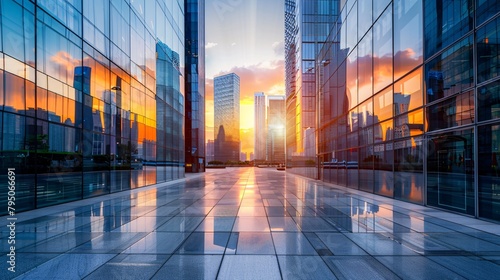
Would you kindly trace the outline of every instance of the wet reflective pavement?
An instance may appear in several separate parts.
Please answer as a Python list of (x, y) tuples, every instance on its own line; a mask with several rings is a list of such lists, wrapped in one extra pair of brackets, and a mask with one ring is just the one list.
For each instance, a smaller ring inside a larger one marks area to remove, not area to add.
[(7, 270), (8, 235), (7, 217), (0, 217), (2, 258), (1, 279), (142, 279), (449, 279), (494, 279), (500, 275), (500, 225), (447, 212), (331, 185), (271, 169), (247, 168), (230, 168), (223, 170), (209, 170), (206, 174), (188, 175), (187, 179), (16, 214), (16, 274)]

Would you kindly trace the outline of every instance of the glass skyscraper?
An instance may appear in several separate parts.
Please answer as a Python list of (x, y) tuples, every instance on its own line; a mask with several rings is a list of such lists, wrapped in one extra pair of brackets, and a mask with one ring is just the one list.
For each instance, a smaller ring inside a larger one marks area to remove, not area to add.
[(240, 158), (240, 77), (234, 73), (229, 74), (220, 76), (214, 78), (214, 123), (215, 133), (214, 137), (215, 141), (214, 146), (215, 161), (228, 162), (238, 162)]
[(186, 172), (203, 172), (205, 165), (205, 72), (205, 1), (197, 0), (185, 0), (185, 30), (186, 42), (185, 61), (186, 65), (185, 69), (186, 95), (185, 133), (186, 141), (185, 157), (186, 163)]
[(315, 60), (318, 83), (317, 95), (319, 99), (317, 120), (318, 152), (321, 162), (320, 175), (325, 181), (393, 198), (448, 210), (485, 219), (500, 220), (500, 170), (498, 164), (500, 157), (500, 50), (500, 2), (492, 0), (479, 1), (465, 0), (450, 1), (440, 0), (389, 1), (389, 0), (340, 1), (338, 19), (330, 27), (330, 34)]
[[(185, 152), (184, 143), (184, 85), (185, 73), (184, 20), (184, 0), (119, 1), (85, 0), (51, 1), (47, 0), (31, 1), (0, 1), (1, 34), (0, 39), (0, 165), (2, 169), (16, 168), (16, 210), (21, 211), (144, 186), (183, 177)], [(6, 173), (0, 176), (0, 188), (7, 191)], [(6, 205), (6, 197), (1, 197), (0, 201)], [(6, 207), (0, 213), (5, 215)]]
[(256, 161), (266, 161), (266, 95), (262, 92), (258, 92), (254, 94), (254, 112), (255, 116), (254, 125), (254, 133), (255, 137), (254, 148), (254, 156)]
[(315, 178), (317, 175), (316, 168), (304, 168), (316, 165), (316, 144), (314, 138), (314, 133), (316, 125), (316, 57), (320, 48), (326, 40), (331, 24), (336, 18), (339, 5), (338, 1), (324, 0), (285, 0), (285, 51), (286, 117), (286, 149), (287, 165), (290, 171), (296, 173)]

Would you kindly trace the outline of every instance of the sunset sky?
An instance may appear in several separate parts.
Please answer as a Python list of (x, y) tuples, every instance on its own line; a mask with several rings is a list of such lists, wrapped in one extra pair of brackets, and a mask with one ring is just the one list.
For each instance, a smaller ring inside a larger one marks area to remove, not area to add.
[(206, 7), (206, 110), (206, 140), (214, 139), (214, 130), (213, 77), (233, 72), (240, 76), (240, 132), (242, 144), (242, 152), (248, 153), (253, 152), (254, 140), (253, 128), (254, 124), (254, 110), (253, 105), (255, 92), (263, 92), (270, 95), (284, 95), (284, 51), (283, 47), (284, 33), (284, 0), (206, 0)]

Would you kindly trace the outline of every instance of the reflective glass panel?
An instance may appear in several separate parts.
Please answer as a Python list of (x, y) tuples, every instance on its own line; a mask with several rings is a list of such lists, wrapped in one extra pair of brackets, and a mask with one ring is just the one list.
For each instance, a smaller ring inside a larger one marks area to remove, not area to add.
[(494, 0), (476, 0), (476, 26), (480, 25), (481, 24), (494, 15), (500, 11), (500, 1)]
[(397, 141), (394, 142), (394, 197), (399, 199), (416, 203), (423, 203), (424, 178), (423, 171), (424, 151), (425, 147), (423, 137), (419, 136), (420, 137), (413, 137)]
[(479, 216), (485, 218), (498, 220), (500, 216), (500, 170), (499, 166), (500, 160), (500, 152), (498, 147), (500, 147), (500, 125), (496, 124), (497, 125), (488, 125), (479, 127), (478, 132), (481, 137), (478, 137), (478, 146), (479, 152), (478, 156), (479, 186)]
[(482, 121), (492, 119), (500, 118), (500, 81), (496, 81), (485, 86), (478, 88), (477, 93), (478, 91), (477, 105), (478, 121)]
[(396, 0), (394, 3), (394, 79), (396, 80), (422, 63), (423, 59), (423, 53), (422, 8), (422, 0)]
[(401, 114), (422, 106), (423, 104), (422, 79), (422, 68), (419, 69), (406, 76), (399, 81), (394, 84), (394, 111), (395, 115)]
[(427, 103), (458, 93), (473, 85), (474, 81), (472, 62), (473, 50), (473, 45), (472, 36), (469, 36), (445, 51), (433, 60), (426, 64), (426, 87)]
[(478, 83), (494, 78), (500, 75), (500, 17), (486, 25), (477, 31), (476, 42), (477, 52), (476, 56), (477, 62), (477, 77)]
[(474, 16), (474, 1), (468, 0), (457, 0), (453, 1), (445, 0), (424, 0), (424, 18), (425, 58), (429, 57), (446, 47), (453, 42), (464, 35), (473, 28)]
[(393, 95), (392, 86), (390, 87), (385, 89), (374, 97), (374, 118), (375, 118), (379, 121), (381, 121), (392, 117), (393, 115)]
[(474, 139), (473, 130), (463, 130), (433, 136), (429, 138), (427, 157), (427, 203), (430, 205), (472, 215), (475, 213), (474, 200)]
[(473, 91), (470, 91), (451, 98), (427, 108), (427, 119), (428, 131), (470, 124), (474, 122), (474, 96)]
[(357, 50), (358, 48), (358, 89), (359, 101), (362, 102), (368, 98), (372, 96), (373, 87), (372, 86), (372, 58), (372, 33), (370, 30), (359, 44)]
[(393, 82), (393, 53), (392, 44), (393, 40), (392, 35), (392, 9), (388, 8), (384, 13), (375, 23), (373, 29), (373, 82), (374, 91), (375, 93)]

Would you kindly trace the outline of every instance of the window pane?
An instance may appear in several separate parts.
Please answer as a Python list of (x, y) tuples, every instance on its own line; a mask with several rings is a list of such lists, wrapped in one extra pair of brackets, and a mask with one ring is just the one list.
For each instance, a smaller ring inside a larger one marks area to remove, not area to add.
[(374, 139), (375, 143), (377, 143), (392, 140), (393, 138), (393, 120), (389, 120), (384, 122), (376, 124), (374, 128)]
[(423, 110), (421, 109), (397, 117), (395, 118), (394, 137), (395, 139), (398, 138), (423, 134), (424, 130)]
[(474, 122), (474, 93), (471, 91), (451, 98), (427, 108), (427, 115), (428, 131), (470, 124)]
[(475, 214), (474, 199), (474, 142), (474, 137), (473, 130), (469, 130), (457, 131), (438, 135), (430, 137), (427, 159), (427, 202), (429, 205), (464, 213), (471, 215)]
[(374, 91), (375, 93), (393, 82), (393, 68), (392, 29), (392, 9), (389, 7), (373, 26), (373, 56), (374, 58), (373, 63)]
[(496, 81), (480, 88), (477, 90), (478, 94), (478, 99), (477, 97), (478, 103), (477, 109), (478, 115), (478, 121), (490, 120), (491, 119), (500, 118), (500, 81)]
[(395, 115), (396, 115), (410, 111), (423, 105), (422, 80), (422, 67), (403, 78), (398, 82), (394, 84), (394, 111)]
[(477, 64), (478, 84), (492, 78), (499, 76), (500, 60), (500, 17), (477, 31), (476, 41), (477, 51)]
[(368, 98), (372, 96), (373, 91), (372, 82), (372, 58), (372, 34), (370, 30), (359, 44), (357, 50), (358, 48), (358, 87), (359, 101), (362, 102)]
[(376, 95), (374, 98), (374, 118), (378, 119), (380, 121), (390, 118), (393, 116), (393, 94), (392, 87), (389, 87)]
[(360, 16), (358, 18), (358, 39), (361, 39), (372, 24), (372, 0), (358, 0), (358, 12)]
[(423, 36), (422, 25), (422, 0), (398, 0), (394, 2), (394, 79), (397, 79), (422, 63), (423, 57), (423, 44), (422, 40)]
[(500, 160), (500, 152), (497, 147), (500, 147), (500, 125), (489, 125), (480, 127), (478, 132), (481, 137), (478, 137), (479, 145), (478, 143), (479, 152), (478, 156), (479, 186), (479, 216), (490, 219), (497, 219), (500, 215), (500, 170), (499, 166)]
[(496, 0), (477, 0), (476, 3), (476, 26), (480, 25), (481, 24), (494, 15), (500, 11), (500, 1)]
[(457, 0), (453, 1), (445, 0), (424, 0), (424, 9), (425, 13), (424, 17), (425, 57), (427, 58), (431, 56), (447, 46), (471, 30), (473, 26), (474, 5), (473, 1), (467, 0)]
[(395, 169), (394, 178), (395, 182), (394, 189), (394, 197), (398, 199), (419, 203), (423, 203), (424, 176), (423, 175), (423, 150), (425, 147), (421, 136), (419, 137), (406, 138), (405, 140), (394, 142), (394, 171)]

